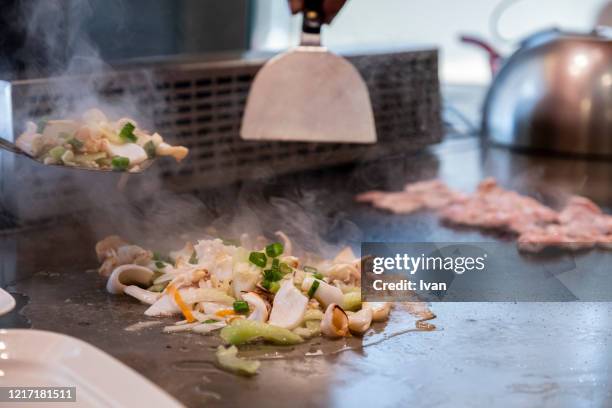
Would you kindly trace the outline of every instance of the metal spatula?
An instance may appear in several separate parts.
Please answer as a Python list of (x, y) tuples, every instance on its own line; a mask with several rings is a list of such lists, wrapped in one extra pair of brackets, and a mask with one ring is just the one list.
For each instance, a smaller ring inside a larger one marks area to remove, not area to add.
[(256, 75), (248, 97), (242, 124), (241, 133), (242, 138), (248, 140), (270, 140), (316, 142), (368, 143), (376, 143), (376, 133), (373, 114), (367, 87), (355, 67), (344, 59), (330, 52), (320, 44), (320, 29), (324, 20), (322, 0), (305, 0), (301, 44), (296, 48), (273, 58), (264, 65)]

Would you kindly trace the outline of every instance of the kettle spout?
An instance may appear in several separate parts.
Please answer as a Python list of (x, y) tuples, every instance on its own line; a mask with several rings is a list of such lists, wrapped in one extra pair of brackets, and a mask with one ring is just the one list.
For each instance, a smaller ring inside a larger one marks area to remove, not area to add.
[(495, 76), (501, 68), (503, 61), (503, 57), (488, 43), (484, 40), (473, 36), (467, 35), (461, 35), (460, 38), (461, 42), (469, 44), (475, 45), (487, 52), (489, 59), (489, 64), (492, 76)]

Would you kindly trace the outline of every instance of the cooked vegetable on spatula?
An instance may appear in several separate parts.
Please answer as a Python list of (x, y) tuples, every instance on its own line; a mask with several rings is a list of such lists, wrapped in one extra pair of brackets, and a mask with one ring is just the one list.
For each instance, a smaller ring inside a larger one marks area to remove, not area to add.
[(103, 112), (97, 109), (92, 109), (85, 112), (79, 119), (48, 120), (37, 123), (28, 122), (25, 131), (17, 138), (16, 145), (23, 153), (45, 164), (54, 165), (62, 165), (97, 170), (107, 170), (137, 172), (142, 170), (151, 160), (158, 156), (172, 156), (179, 162), (187, 155), (188, 149), (182, 146), (172, 146), (166, 143), (158, 133), (151, 134), (138, 126), (135, 120), (128, 118), (122, 118), (115, 121), (110, 120)]

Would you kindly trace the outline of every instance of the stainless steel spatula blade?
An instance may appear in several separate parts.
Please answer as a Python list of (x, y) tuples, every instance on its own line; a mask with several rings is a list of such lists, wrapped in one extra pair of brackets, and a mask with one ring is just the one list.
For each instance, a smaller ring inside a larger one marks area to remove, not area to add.
[(319, 45), (319, 34), (318, 29), (323, 19), (318, 1), (308, 2), (319, 8), (314, 16), (311, 10), (305, 9), (302, 44), (295, 49), (273, 58), (264, 65), (256, 75), (248, 97), (242, 124), (241, 133), (242, 138), (248, 140), (267, 140), (317, 142), (372, 143), (376, 142), (376, 132), (371, 104), (367, 87), (355, 67), (344, 59), (328, 51)]

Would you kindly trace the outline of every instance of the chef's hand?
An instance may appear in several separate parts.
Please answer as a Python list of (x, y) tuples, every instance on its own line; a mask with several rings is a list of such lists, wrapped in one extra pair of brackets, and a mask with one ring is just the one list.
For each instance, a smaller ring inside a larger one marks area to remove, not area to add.
[[(325, 18), (325, 23), (330, 23), (344, 5), (347, 0), (323, 0), (323, 7)], [(304, 5), (304, 0), (289, 0), (291, 10), (292, 14), (296, 14), (303, 11)]]

